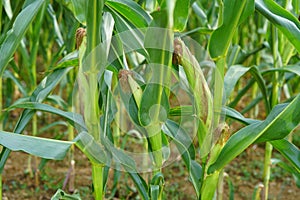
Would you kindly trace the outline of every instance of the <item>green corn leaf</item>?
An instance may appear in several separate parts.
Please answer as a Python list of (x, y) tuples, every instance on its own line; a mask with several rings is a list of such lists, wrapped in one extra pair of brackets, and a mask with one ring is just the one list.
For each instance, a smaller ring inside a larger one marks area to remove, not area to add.
[(255, 0), (247, 0), (245, 7), (242, 13), (239, 21), (239, 25), (247, 20), (248, 17), (254, 13), (255, 9)]
[(149, 191), (151, 199), (160, 199), (162, 198), (162, 194), (164, 183), (164, 177), (162, 173), (156, 173), (154, 177), (152, 179), (150, 183), (150, 193)]
[(176, 31), (182, 31), (185, 29), (188, 18), (190, 5), (190, 0), (176, 0), (175, 6), (173, 14), (173, 30)]
[[(129, 50), (129, 51), (136, 50), (147, 58), (147, 53), (143, 46), (144, 36), (143, 30), (142, 28), (146, 27), (150, 24), (151, 20), (151, 16), (145, 11), (136, 3), (132, 1), (126, 0), (115, 0), (111, 1), (106, 1), (106, 5), (105, 10), (111, 13), (115, 21), (115, 25), (116, 29), (119, 33), (117, 37), (120, 37), (123, 43), (123, 47), (121, 49), (116, 48), (116, 50), (122, 52), (116, 54), (117, 58), (122, 55), (123, 51), (120, 51), (124, 47), (125, 53)], [(116, 43), (116, 39), (112, 38)]]
[(73, 13), (75, 17), (80, 23), (85, 25), (86, 23), (86, 16), (85, 12), (86, 14), (87, 5), (87, 1), (77, 0), (71, 0), (72, 4), (70, 5), (69, 6), (69, 7)]
[(150, 199), (148, 193), (148, 187), (144, 179), (137, 173), (132, 172), (128, 172), (128, 173), (133, 181), (134, 181), (135, 185), (137, 188), (143, 200), (147, 200)]
[(56, 39), (57, 44), (61, 47), (63, 46), (65, 42), (64, 41), (59, 25), (57, 20), (55, 12), (51, 4), (48, 4), (47, 7), (47, 11), (48, 13), (52, 19), (52, 21), (54, 28)]
[[(112, 161), (117, 165), (114, 166), (122, 166), (124, 169), (131, 177), (144, 200), (149, 200), (148, 193), (148, 188), (146, 183), (142, 177), (138, 174), (136, 170), (137, 168), (133, 159), (129, 156), (122, 150), (115, 147), (107, 137), (106, 138), (102, 137), (101, 142), (103, 144), (100, 144), (94, 139), (92, 135), (83, 130), (75, 139), (76, 143), (75, 143), (78, 148), (81, 149), (90, 160), (91, 162), (105, 164), (109, 166)], [(121, 170), (120, 168), (115, 170)]]
[(279, 140), (271, 141), (271, 143), (275, 149), (279, 151), (286, 159), (290, 161), (293, 166), (297, 171), (297, 173), (300, 173), (300, 152), (299, 148), (295, 146), (295, 145), (284, 139)]
[(279, 68), (273, 68), (265, 70), (262, 73), (263, 75), (274, 72), (290, 72), (295, 74), (299, 76), (300, 76), (300, 65), (289, 65)]
[[(300, 162), (299, 164), (300, 156), (300, 150), (293, 144), (284, 139), (279, 140), (271, 141), (270, 141), (274, 148), (280, 152), (287, 160), (289, 160), (296, 169), (300, 169)], [(223, 111), (226, 115), (226, 116), (239, 121), (247, 125), (257, 123), (261, 123), (261, 121), (259, 120), (255, 120), (247, 118), (246, 118), (240, 114), (240, 113), (233, 109), (228, 107), (224, 107), (223, 110)]]
[(297, 50), (299, 53), (300, 51), (300, 23), (296, 17), (276, 3), (275, 1), (269, 0), (256, 0), (255, 3), (255, 9), (259, 12), (264, 16), (282, 32), (289, 40), (294, 46)]
[(53, 89), (66, 74), (67, 73), (73, 68), (71, 67), (67, 67), (69, 68), (64, 68), (57, 70), (54, 71), (44, 78), (39, 84), (33, 92), (30, 98), (31, 101), (34, 102), (41, 102), (46, 99), (46, 98), (50, 93)]
[(10, 132), (0, 131), (0, 144), (5, 147), (13, 151), (23, 151), (30, 154), (43, 158), (47, 159), (62, 160), (65, 156), (71, 146), (74, 142), (56, 140), (36, 137), (24, 135), (16, 134)]
[(5, 70), (3, 76), (4, 78), (8, 78), (12, 80), (16, 85), (22, 94), (23, 96), (27, 96), (28, 93), (26, 89), (17, 77), (15, 77), (13, 73), (12, 74), (9, 70)]
[(139, 6), (136, 2), (129, 0), (109, 0), (111, 1), (106, 1), (105, 5), (110, 9), (115, 11), (121, 15), (122, 17), (126, 19), (134, 25), (135, 27), (140, 28), (146, 27), (150, 24), (151, 20), (151, 16)]
[[(230, 44), (234, 34), (241, 20), (245, 20), (254, 10), (250, 3), (247, 3), (247, 0), (226, 0), (223, 2), (224, 6), (223, 15), (222, 17), (223, 21), (222, 25), (215, 30), (212, 34), (209, 41), (209, 52), (212, 58), (215, 59), (226, 55)], [(248, 6), (250, 7), (246, 7), (246, 5)]]
[(266, 119), (262, 122), (254, 123), (240, 130), (233, 135), (229, 139), (220, 153), (215, 163), (210, 166), (207, 173), (212, 173), (217, 170), (220, 170), (234, 158), (246, 149), (248, 146), (257, 141), (265, 141), (271, 136), (273, 140), (273, 135), (277, 136), (277, 130), (279, 131), (280, 139), (287, 135), (299, 124), (300, 120), (300, 114), (296, 112), (300, 107), (300, 95), (298, 95), (292, 102), (285, 106), (281, 105), (275, 106)]
[[(112, 40), (113, 47), (116, 52), (114, 53), (116, 54), (113, 58), (115, 59), (120, 57), (123, 53), (123, 48), (126, 54), (129, 51), (135, 50), (143, 55), (147, 58), (148, 54), (145, 49), (143, 43), (144, 43), (145, 31), (143, 28), (139, 28), (135, 27), (132, 23), (125, 18), (123, 18), (120, 14), (113, 10), (108, 11), (111, 13), (115, 21), (115, 28), (119, 34), (113, 37)], [(119, 39), (123, 42), (120, 45), (119, 41), (120, 43)], [(114, 61), (115, 60), (110, 60), (110, 62)]]
[[(283, 119), (278, 119), (275, 126), (271, 126), (265, 131), (263, 135), (256, 140), (257, 144), (259, 142), (263, 142), (282, 139), (288, 135), (300, 122), (300, 114), (297, 110), (300, 108), (298, 102), (298, 106), (296, 102), (295, 107), (296, 105), (295, 110), (290, 110), (290, 113), (285, 114)], [(278, 106), (277, 104), (273, 110), (273, 115), (279, 114), (290, 105), (286, 104), (279, 104)], [(299, 101), (300, 94), (292, 101)]]
[(255, 80), (259, 87), (262, 94), (264, 100), (265, 106), (267, 113), (271, 112), (270, 111), (269, 99), (268, 96), (267, 87), (261, 73), (257, 67), (255, 66), (253, 67), (251, 67), (249, 71)]
[(256, 66), (248, 68), (240, 65), (235, 65), (230, 67), (225, 76), (224, 79), (225, 94), (227, 99), (228, 99), (235, 86), (237, 82), (245, 73), (249, 71), (250, 72), (257, 83), (261, 91), (265, 104), (266, 109), (268, 110), (270, 109), (267, 90), (264, 79), (263, 80), (262, 74)]
[(5, 0), (1, 3), (3, 3), (3, 7), (9, 19), (12, 19), (13, 15), (13, 12), (11, 6), (10, 0)]
[(159, 190), (160, 186), (158, 185), (150, 185), (150, 195), (151, 199), (159, 199), (159, 192), (160, 188)]
[(220, 173), (217, 171), (213, 172), (215, 173), (209, 174), (208, 174), (204, 180), (204, 181), (201, 188), (201, 200), (208, 199), (213, 199), (217, 186), (218, 181)]
[(292, 174), (295, 180), (297, 187), (300, 188), (300, 173), (285, 162), (279, 159), (276, 159), (275, 158), (271, 159), (272, 166), (273, 165), (277, 165), (284, 169), (286, 171)]
[(226, 99), (228, 99), (235, 86), (237, 82), (245, 73), (249, 71), (249, 68), (238, 65), (232, 65), (234, 66), (230, 66), (230, 67), (227, 71), (224, 78), (224, 90), (225, 88), (224, 94)]
[(58, 95), (49, 95), (46, 100), (48, 102), (50, 102), (57, 105), (61, 108), (66, 109), (68, 108), (68, 106), (67, 102), (64, 101), (64, 99), (62, 99), (62, 97)]
[[(171, 63), (172, 55), (170, 51), (172, 45), (170, 41), (171, 37), (170, 32), (166, 29), (168, 25), (167, 20), (167, 14), (164, 10), (160, 12), (155, 12), (153, 15), (153, 20), (151, 24), (151, 28), (147, 29), (144, 45), (147, 50), (149, 54), (150, 60), (150, 66), (152, 70), (151, 84), (147, 84), (142, 96), (139, 108), (139, 118), (142, 125), (145, 126), (149, 125), (151, 121), (155, 123), (166, 119), (158, 119), (165, 116), (169, 111), (169, 106), (167, 94), (165, 92), (164, 87), (164, 83), (168, 81), (169, 67)], [(157, 37), (158, 34), (162, 37)], [(161, 107), (163, 107), (163, 111)], [(153, 114), (153, 116), (149, 115)]]
[[(27, 5), (19, 14), (16, 19), (11, 30), (8, 32), (5, 39), (1, 45), (0, 50), (0, 76), (1, 78), (4, 71), (7, 66), (9, 61), (19, 45), (27, 30), (35, 17), (41, 8), (45, 1), (43, 0), (36, 0)], [(26, 4), (27, 0), (25, 3)]]
[(193, 109), (193, 107), (191, 106), (177, 106), (179, 107), (174, 107), (170, 108), (169, 116), (192, 116), (194, 112)]
[(58, 115), (64, 118), (69, 121), (72, 125), (80, 130), (86, 130), (86, 127), (83, 120), (82, 116), (78, 114), (70, 112), (66, 112), (56, 108), (49, 105), (36, 102), (20, 102), (22, 103), (14, 104), (7, 109), (10, 110), (11, 110), (15, 108), (22, 108), (30, 110), (38, 110), (42, 111), (47, 112)]
[(46, 131), (48, 131), (52, 128), (56, 128), (57, 126), (61, 126), (68, 127), (68, 123), (67, 123), (64, 121), (56, 121), (52, 123), (45, 126), (38, 130), (38, 134), (40, 134)]
[[(71, 68), (65, 68), (57, 70), (56, 70), (51, 73), (44, 78), (34, 91), (30, 98), (31, 101), (42, 102), (50, 93), (54, 88), (61, 80)], [(15, 127), (13, 132), (17, 134), (21, 134), (24, 129), (30, 121), (32, 118), (35, 112), (36, 111), (32, 110), (25, 109), (22, 113)], [(8, 157), (10, 153), (10, 150), (6, 148), (3, 148), (1, 152), (0, 159), (0, 173), (2, 173), (5, 164)]]
[(81, 200), (81, 198), (79, 194), (80, 193), (75, 192), (74, 194), (69, 194), (64, 191), (60, 189), (58, 189), (55, 194), (51, 197), (51, 200)]
[(177, 148), (181, 155), (188, 169), (191, 180), (197, 195), (199, 198), (202, 179), (202, 167), (194, 160), (195, 158), (195, 150), (192, 141), (189, 136), (177, 123), (170, 120), (168, 120), (163, 124), (162, 129), (163, 133), (172, 138), (177, 147)]
[(89, 158), (90, 162), (94, 164), (107, 164), (107, 166), (110, 162), (110, 157), (108, 157), (107, 153), (102, 145), (94, 139), (92, 135), (85, 131), (83, 131), (79, 133), (74, 140), (75, 141), (76, 141), (75, 145)]
[[(145, 91), (143, 93), (140, 106), (139, 112), (139, 116), (140, 122), (143, 126), (147, 126), (153, 123), (161, 122), (165, 121), (170, 108), (167, 95), (165, 91), (161, 89), (162, 86), (158, 84), (147, 84)], [(159, 107), (156, 105), (160, 105)]]
[(170, 1), (162, 1), (158, 4), (160, 4), (159, 10), (163, 10), (167, 11), (167, 15), (168, 19), (166, 21), (168, 24), (168, 28), (172, 29), (172, 30), (181, 32), (182, 31), (185, 29), (188, 18), (190, 5), (190, 0), (174, 0)]
[(72, 66), (78, 66), (79, 64), (78, 56), (78, 51), (73, 51), (75, 52), (72, 52), (63, 57), (56, 65), (53, 69), (50, 70), (54, 70), (62, 68), (66, 68)]
[(258, 122), (260, 122), (260, 120), (250, 119), (251, 118), (246, 118), (240, 113), (234, 109), (229, 107), (226, 107), (226, 106), (222, 108), (222, 114), (224, 114), (228, 117), (238, 121), (244, 124), (248, 124), (246, 125), (252, 124)]

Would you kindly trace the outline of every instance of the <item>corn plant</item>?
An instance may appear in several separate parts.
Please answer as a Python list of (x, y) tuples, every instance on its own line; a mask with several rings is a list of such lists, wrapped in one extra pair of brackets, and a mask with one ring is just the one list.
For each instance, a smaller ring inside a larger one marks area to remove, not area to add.
[[(296, 178), (300, 178), (299, 148), (287, 138), (300, 123), (300, 101), (299, 88), (293, 82), (299, 80), (300, 22), (294, 15), (299, 14), (299, 4), (297, 0), (287, 1), (282, 5), (270, 0), (220, 0), (211, 2), (182, 0), (174, 1), (169, 0), (163, 1), (99, 0), (77, 1), (79, 0), (62, 1), (59, 5), (71, 12), (77, 21), (72, 30), (80, 26), (73, 38), (68, 38), (72, 47), (76, 39), (77, 45), (76, 51), (69, 47), (68, 53), (57, 53), (63, 58), (58, 63), (56, 59), (47, 63), (52, 66), (37, 86), (35, 63), (38, 53), (38, 38), (44, 37), (39, 33), (42, 28), (41, 22), (33, 26), (32, 52), (27, 67), (32, 77), (32, 85), (30, 97), (13, 103), (6, 108), (6, 112), (19, 108), (24, 109), (12, 133), (0, 130), (0, 143), (3, 147), (0, 159), (1, 174), (10, 151), (23, 151), (41, 158), (59, 160), (63, 159), (74, 145), (80, 149), (91, 162), (92, 168), (93, 191), (95, 199), (105, 199), (109, 170), (114, 170), (115, 181), (118, 181), (120, 171), (127, 173), (135, 184), (141, 199), (164, 199), (164, 176), (162, 168), (175, 161), (174, 156), (180, 155), (185, 165), (197, 199), (222, 199), (224, 179), (224, 167), (251, 145), (257, 143), (266, 143), (263, 178), (263, 186), (254, 191), (254, 197), (259, 198), (259, 191), (263, 192), (263, 199), (268, 199), (268, 189), (272, 151), (273, 147), (288, 160), (288, 164), (278, 160), (272, 160), (293, 174)], [(6, 68), (14, 65), (10, 60), (26, 35), (27, 27), (35, 21), (41, 21), (46, 7), (50, 8), (52, 2), (40, 0), (32, 1), (27, 0), (10, 26), (5, 27), (5, 35), (1, 37), (0, 76), (5, 75)], [(51, 139), (21, 134), (31, 120), (36, 125), (35, 111), (52, 113), (68, 121), (77, 131), (75, 139), (71, 130), (67, 141)], [(55, 87), (68, 76), (72, 79), (66, 89), (70, 96), (67, 108), (63, 110), (44, 102), (56, 92)], [(251, 103), (239, 113), (235, 108), (247, 91), (252, 91)], [(70, 195), (59, 189), (52, 199), (69, 198), (81, 199), (78, 194)], [(263, 119), (258, 118), (254, 111), (250, 113), (251, 118), (247, 118), (243, 115), (254, 107), (264, 110), (266, 114)], [(240, 121), (245, 126), (233, 134), (229, 125), (232, 120)], [(239, 82), (248, 71), (250, 75), (242, 89)], [(137, 140), (133, 147), (140, 151), (131, 153), (126, 146)], [(146, 181), (143, 172), (151, 172), (151, 177)], [(245, 41), (243, 35), (253, 33), (252, 37)], [(210, 63), (212, 67), (207, 69), (200, 65)], [(209, 62), (201, 62), (199, 58), (209, 60)], [(282, 99), (281, 91), (287, 97)], [(21, 53), (25, 51), (23, 46)]]

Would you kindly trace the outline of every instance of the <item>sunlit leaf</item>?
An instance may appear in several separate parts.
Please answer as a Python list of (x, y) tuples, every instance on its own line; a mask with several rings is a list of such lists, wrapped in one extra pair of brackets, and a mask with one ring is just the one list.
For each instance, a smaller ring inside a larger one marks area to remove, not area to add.
[[(247, 5), (251, 5), (252, 4), (247, 4), (247, 0), (226, 0), (222, 3), (224, 4), (223, 17), (222, 25), (215, 30), (212, 34), (209, 41), (209, 51), (212, 58), (215, 59), (226, 55), (233, 36), (236, 30), (236, 29), (239, 24), (241, 19), (244, 20), (251, 13), (252, 6), (248, 7), (244, 7)], [(246, 11), (244, 13), (244, 9), (250, 10), (250, 12)]]
[(71, 146), (74, 142), (56, 140), (36, 137), (24, 135), (17, 134), (8, 132), (0, 131), (0, 144), (13, 151), (23, 151), (30, 154), (47, 159), (62, 160), (65, 156)]
[(268, 116), (263, 122), (259, 122), (251, 124), (240, 130), (230, 137), (229, 139), (220, 153), (215, 163), (214, 163), (209, 167), (208, 172), (212, 173), (217, 170), (221, 169), (234, 158), (246, 149), (248, 146), (257, 141), (264, 141), (268, 139), (273, 140), (275, 138), (279, 139), (283, 138), (287, 135), (299, 124), (300, 120), (300, 114), (295, 113), (300, 107), (300, 95), (298, 95), (292, 102), (287, 105), (283, 105), (275, 106)]
[(284, 34), (294, 46), (297, 50), (299, 53), (300, 51), (300, 23), (297, 18), (285, 9), (283, 8), (274, 1), (270, 0), (256, 0), (255, 2), (255, 6), (256, 10), (262, 14)]

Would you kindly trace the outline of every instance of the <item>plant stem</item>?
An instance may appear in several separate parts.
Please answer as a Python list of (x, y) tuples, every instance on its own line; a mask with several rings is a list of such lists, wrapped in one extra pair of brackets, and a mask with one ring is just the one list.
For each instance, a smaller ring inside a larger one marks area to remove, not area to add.
[[(220, 122), (221, 116), (221, 112), (223, 101), (223, 90), (224, 80), (224, 76), (226, 65), (226, 57), (224, 57), (217, 61), (217, 67), (215, 71), (214, 95), (213, 102), (214, 113), (213, 130), (216, 130)], [(219, 175), (217, 191), (217, 198), (218, 200), (222, 200), (223, 188), (223, 170), (222, 170)]]
[(264, 181), (264, 199), (267, 200), (268, 198), (269, 183), (270, 175), (271, 164), (272, 150), (273, 149), (272, 145), (268, 142), (266, 144), (265, 150), (264, 167), (263, 177)]
[[(86, 122), (89, 134), (91, 134), (97, 142), (101, 143), (100, 112), (98, 101), (99, 96), (98, 85), (98, 74), (102, 69), (97, 69), (97, 55), (93, 51), (101, 42), (101, 32), (102, 12), (104, 5), (105, 0), (89, 0), (87, 3), (86, 18), (87, 16), (87, 43), (85, 55), (85, 59), (89, 55), (89, 61), (91, 61), (89, 66), (83, 66), (84, 75), (87, 76), (88, 82), (87, 88), (85, 88), (87, 92), (87, 97), (85, 102), (84, 102), (87, 113), (85, 111), (85, 122)], [(96, 200), (102, 200), (104, 196), (103, 188), (104, 188), (103, 178), (104, 166), (96, 163), (92, 163), (92, 174), (94, 190), (94, 196)], [(99, 59), (105, 59), (104, 57)], [(107, 133), (103, 133), (104, 135)]]
[(224, 180), (224, 169), (223, 169), (220, 171), (218, 183), (217, 198), (218, 200), (222, 200), (223, 194), (224, 190), (223, 192)]
[(92, 175), (94, 191), (94, 196), (96, 200), (102, 200), (104, 196), (103, 189), (104, 184), (103, 183), (103, 174), (104, 166), (102, 165), (96, 164), (92, 164)]
[[(269, 185), (270, 174), (271, 166), (272, 149), (273, 149), (272, 145), (268, 142), (266, 144), (265, 151), (264, 170), (263, 176), (264, 184), (264, 199), (266, 200), (268, 199)], [(275, 26), (271, 25), (272, 46), (272, 52), (273, 56), (274, 68), (278, 68), (278, 34), (277, 30)], [(273, 83), (271, 103), (271, 108), (275, 106), (278, 102), (279, 94), (278, 71), (274, 73)]]
[[(35, 186), (36, 188), (39, 187), (39, 176), (38, 178), (39, 174), (38, 176), (39, 172), (38, 166), (37, 162), (38, 164), (38, 160), (36, 156), (34, 156), (34, 168), (35, 172), (34, 170)], [(33, 115), (32, 124), (32, 134), (33, 136), (37, 136), (37, 115), (35, 114)]]

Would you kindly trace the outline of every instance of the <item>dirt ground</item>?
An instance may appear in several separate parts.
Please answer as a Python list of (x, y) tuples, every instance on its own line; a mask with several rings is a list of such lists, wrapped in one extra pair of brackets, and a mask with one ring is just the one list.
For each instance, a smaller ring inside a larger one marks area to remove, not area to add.
[[(50, 199), (57, 189), (62, 187), (64, 180), (69, 168), (67, 157), (62, 161), (48, 161), (46, 165), (40, 173), (38, 183), (40, 187), (35, 187), (35, 181), (26, 171), (29, 156), (21, 152), (12, 152), (7, 162), (3, 176), (3, 200), (42, 200)], [(263, 162), (263, 147), (255, 145), (248, 149), (226, 167), (225, 171), (233, 184), (234, 188), (234, 199), (239, 200), (243, 200), (252, 199), (253, 192), (256, 186), (261, 182)], [(174, 163), (163, 169), (165, 176), (165, 199), (196, 199), (192, 185), (189, 181), (183, 163), (179, 161)], [(273, 166), (271, 175), (269, 199), (276, 200), (281, 200), (298, 199), (300, 195), (300, 189), (296, 187), (295, 181), (292, 176), (282, 170), (277, 166)], [(91, 169), (88, 161), (81, 152), (77, 148), (76, 153), (76, 167), (75, 186), (82, 199), (93, 199), (92, 194), (92, 190)], [(133, 185), (126, 174), (122, 174), (118, 188), (114, 199), (138, 199)], [(224, 186), (224, 200), (229, 199), (229, 187), (226, 180)], [(110, 179), (107, 194), (110, 194), (112, 182)], [(279, 157), (275, 151), (273, 157)]]

